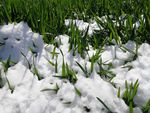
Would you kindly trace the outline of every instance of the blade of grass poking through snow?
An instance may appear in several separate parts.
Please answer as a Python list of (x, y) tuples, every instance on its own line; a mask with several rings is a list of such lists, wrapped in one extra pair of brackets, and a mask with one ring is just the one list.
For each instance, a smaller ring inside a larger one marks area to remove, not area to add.
[(66, 69), (64, 61), (64, 57), (63, 59), (62, 66), (62, 77), (65, 78), (66, 76)]
[(129, 106), (129, 113), (134, 113), (132, 101), (131, 103), (130, 101)]
[(51, 53), (52, 54), (52, 58), (53, 60), (55, 56), (59, 54), (59, 53), (56, 52), (56, 45)]
[(107, 70), (103, 68), (103, 65), (107, 65), (109, 68), (113, 65), (109, 63), (110, 64), (106, 64), (102, 62), (102, 59), (100, 59), (100, 61), (98, 63), (100, 70), (100, 71), (96, 73), (98, 74), (103, 78), (104, 78), (109, 81), (110, 81), (116, 76), (110, 69), (108, 70), (107, 68)]
[(7, 73), (9, 67), (11, 67), (10, 62), (10, 57), (9, 57), (6, 62), (2, 62), (2, 64), (4, 68), (4, 73)]
[(58, 71), (57, 66), (58, 68), (58, 64), (57, 61), (58, 55), (56, 55), (55, 68), (55, 73), (59, 72)]
[(72, 70), (74, 69), (70, 69), (67, 63), (65, 64), (63, 60), (62, 69), (62, 76), (55, 76), (53, 77), (57, 77), (61, 79), (65, 79), (69, 80), (70, 83), (75, 84), (77, 80), (76, 73)]
[(34, 64), (33, 74), (37, 76), (39, 81), (40, 80), (42, 79), (42, 78), (39, 73), (35, 65)]
[(78, 43), (78, 51), (83, 59), (84, 57), (85, 59), (85, 51), (87, 51), (88, 43), (87, 44), (88, 37), (89, 25), (88, 26), (86, 29), (85, 33), (83, 32), (82, 31), (83, 36), (80, 36), (80, 43)]
[(25, 54), (20, 51), (23, 56), (26, 60), (28, 65), (28, 67), (30, 70), (32, 66), (31, 65), (26, 56), (27, 55), (23, 55)]
[(88, 78), (90, 76), (90, 72), (89, 74), (86, 68), (84, 69), (76, 60), (76, 63), (80, 68), (86, 76)]
[(76, 74), (73, 70), (72, 68), (71, 70), (66, 62), (66, 75), (67, 73), (66, 78), (67, 76), (66, 80), (67, 79), (71, 82), (69, 83), (75, 84), (77, 80)]
[(117, 97), (120, 98), (120, 86), (118, 89)]
[(144, 106), (142, 106), (142, 113), (149, 113), (150, 111), (150, 98)]
[(10, 67), (15, 64), (17, 64), (15, 62), (11, 61), (11, 56), (9, 56), (6, 62), (4, 61), (2, 61), (2, 64), (4, 68), (4, 73), (7, 73), (9, 67)]
[(53, 62), (46, 58), (46, 59), (50, 65), (55, 66), (55, 64)]
[[(138, 82), (138, 78), (135, 83), (134, 82), (134, 86), (132, 82), (129, 87), (127, 81), (125, 81), (125, 85), (126, 89), (123, 95), (123, 99), (128, 106), (133, 107), (135, 107), (134, 101), (133, 100), (136, 95), (138, 89), (139, 83)], [(132, 103), (132, 106), (131, 105)], [(132, 110), (132, 109), (131, 108), (131, 110)]]
[(94, 64), (95, 63), (94, 54), (91, 59), (91, 74), (93, 72)]
[(80, 90), (75, 87), (74, 86), (76, 94), (80, 97), (83, 95), (81, 93)]
[(11, 92), (12, 93), (13, 93), (15, 88), (11, 86), (11, 85), (5, 73), (6, 80), (9, 88)]
[(43, 89), (41, 90), (42, 92), (45, 91), (54, 91), (57, 95), (58, 90), (60, 89), (57, 83), (56, 84), (56, 85), (54, 89), (50, 89), (50, 88)]
[(76, 23), (77, 25), (76, 21), (75, 24), (72, 19), (71, 24), (71, 31), (70, 29), (69, 34), (71, 38), (69, 40), (70, 45), (69, 46), (69, 52), (72, 48), (73, 50), (73, 54), (74, 56), (77, 49), (77, 51), (83, 59), (85, 56), (85, 52), (88, 46), (88, 33), (89, 25), (86, 30), (87, 31), (81, 31), (78, 29)]
[(129, 49), (122, 45), (120, 45), (120, 49), (124, 51), (127, 51), (133, 54), (134, 55), (133, 60), (135, 60), (138, 56), (138, 46), (139, 48), (138, 43), (136, 43), (135, 51), (133, 51)]
[(76, 29), (74, 25), (73, 20), (71, 20), (71, 27), (69, 33), (71, 37), (69, 39), (69, 45), (70, 43), (69, 48), (69, 52), (72, 48), (73, 50), (74, 56), (75, 54), (75, 49), (74, 49), (76, 46), (76, 42), (75, 38), (77, 34), (76, 32), (75, 34), (75, 29)]
[(62, 50), (60, 48), (60, 51), (63, 57), (62, 66), (62, 71), (61, 76), (53, 76), (56, 77), (63, 79), (67, 77), (66, 74), (66, 66), (64, 60), (64, 56)]
[(103, 105), (108, 111), (108, 113), (114, 113), (116, 112), (112, 112), (110, 109), (100, 98), (96, 97), (99, 101), (99, 102), (103, 104)]
[(70, 83), (75, 84), (78, 79), (77, 78), (75, 73), (71, 68), (70, 70), (67, 63), (65, 66), (65, 75), (61, 76), (55, 76), (53, 77), (57, 77), (61, 79), (65, 79), (69, 80)]
[(33, 46), (34, 47), (29, 49), (34, 56), (37, 57), (38, 54), (36, 50), (37, 46), (34, 42), (32, 42)]
[(11, 67), (11, 64), (12, 60), (11, 62), (11, 57), (10, 55), (6, 62), (2, 62), (2, 64), (4, 68), (5, 77), (9, 88), (11, 91), (12, 94), (14, 91), (14, 87), (11, 86), (9, 81), (6, 75), (7, 72), (9, 67)]
[(93, 54), (94, 55), (90, 58), (89, 59), (91, 63), (91, 74), (93, 72), (94, 64), (100, 57), (100, 53), (102, 52), (102, 49), (99, 50), (95, 52), (97, 53)]
[(55, 73), (59, 72), (57, 70), (57, 64), (58, 66), (57, 61), (57, 55), (56, 57), (55, 64), (51, 61), (49, 59), (45, 58), (48, 62), (49, 64), (55, 67)]
[(64, 56), (64, 55), (61, 49), (60, 50), (60, 51), (63, 57), (62, 68), (62, 76), (53, 76), (56, 77), (63, 79), (68, 79), (70, 82), (71, 83), (75, 84), (77, 80), (77, 78), (75, 72), (71, 69), (69, 67), (67, 63), (65, 65)]
[(38, 71), (38, 70), (35, 65), (34, 62), (35, 64), (34, 60), (34, 56), (33, 59), (33, 74), (37, 76), (38, 80), (41, 80), (42, 78)]
[(89, 37), (88, 33), (89, 29), (89, 24), (88, 27), (86, 29), (85, 33), (82, 33), (85, 35), (81, 38), (83, 39), (82, 44), (82, 45), (86, 47), (87, 45), (88, 47), (87, 39), (89, 38), (88, 35)]
[[(111, 19), (109, 19), (108, 26), (110, 30), (112, 33), (113, 37), (115, 40), (117, 44), (121, 44), (121, 41), (118, 34), (116, 29)], [(107, 17), (109, 17), (108, 15)]]
[(1, 89), (4, 85), (4, 81), (2, 77), (2, 73), (0, 68), (0, 87)]
[(61, 54), (63, 57), (64, 59), (64, 55), (61, 49), (60, 50)]
[(133, 58), (133, 60), (137, 60), (136, 59), (138, 56), (138, 50), (139, 46), (138, 43), (136, 43), (135, 54)]
[(72, 103), (73, 102), (64, 102), (62, 103), (68, 105)]
[[(74, 75), (73, 71), (70, 71), (67, 63), (66, 62), (66, 66), (64, 60), (64, 55), (61, 49), (60, 50), (60, 51), (63, 57), (62, 70), (62, 78), (69, 78), (67, 77), (71, 78), (68, 76), (72, 76), (73, 77), (74, 76), (73, 73)], [(73, 78), (72, 77), (72, 79), (73, 79)]]

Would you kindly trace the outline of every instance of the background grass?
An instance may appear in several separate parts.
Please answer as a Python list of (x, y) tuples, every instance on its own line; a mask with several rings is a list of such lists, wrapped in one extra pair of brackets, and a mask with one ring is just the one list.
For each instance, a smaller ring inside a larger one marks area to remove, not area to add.
[[(33, 31), (38, 32), (44, 36), (44, 41), (47, 43), (51, 43), (56, 35), (67, 33), (65, 34), (69, 34), (67, 29), (65, 25), (64, 24), (64, 20), (68, 18), (75, 19), (81, 19), (87, 22), (89, 22), (90, 19), (94, 19), (98, 16), (99, 17), (111, 15), (114, 17), (112, 18), (108, 19), (107, 23), (104, 23), (100, 21), (97, 22), (106, 29), (98, 31), (97, 32), (93, 37), (97, 37), (92, 39), (91, 41), (94, 46), (96, 44), (101, 45), (103, 41), (106, 37), (118, 39), (118, 36), (120, 36), (123, 42), (130, 40), (138, 41), (140, 43), (147, 41), (149, 44), (150, 42), (150, 0), (0, 0), (0, 23), (1, 25), (5, 23), (14, 22), (18, 22), (23, 21), (27, 22), (32, 29)], [(125, 27), (122, 23), (124, 20), (119, 20), (120, 15), (125, 15), (125, 19), (128, 21)], [(136, 21), (140, 21), (141, 25), (138, 29), (136, 29), (132, 26)], [(113, 22), (111, 21), (114, 19), (119, 23), (119, 27), (115, 26)], [(144, 19), (140, 18), (142, 14)]]

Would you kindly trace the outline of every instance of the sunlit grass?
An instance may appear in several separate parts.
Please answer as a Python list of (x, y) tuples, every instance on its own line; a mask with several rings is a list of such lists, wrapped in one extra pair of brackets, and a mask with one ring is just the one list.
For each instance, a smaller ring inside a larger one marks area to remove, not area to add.
[[(44, 38), (45, 42), (50, 43), (53, 41), (54, 37), (58, 35), (59, 34), (67, 33), (67, 30), (65, 25), (64, 24), (65, 19), (69, 18), (76, 19), (80, 19), (88, 22), (92, 19), (96, 19), (96, 21), (97, 21), (99, 25), (104, 27), (104, 29), (102, 29), (98, 32), (108, 33), (105, 35), (99, 35), (102, 41), (106, 36), (112, 36), (118, 43), (118, 37), (121, 37), (122, 42), (125, 42), (130, 39), (131, 40), (135, 40), (139, 42), (143, 42), (145, 41), (150, 42), (150, 37), (149, 39), (150, 33), (149, 34), (150, 22), (149, 13), (150, 11), (149, 0), (140, 1), (128, 0), (75, 0), (77, 1), (71, 0), (70, 1), (64, 0), (25, 0), (27, 1), (21, 0), (1, 0), (0, 3), (0, 23), (2, 24), (12, 22), (16, 22), (23, 21), (23, 20), (29, 24), (29, 25), (33, 30), (34, 31), (38, 32), (44, 36)], [(101, 16), (106, 16), (107, 18), (107, 23), (97, 19), (95, 18), (99, 17), (103, 17)], [(136, 27), (132, 25), (138, 21), (141, 24), (139, 28), (134, 28)], [(108, 16), (112, 14), (111, 18)], [(113, 23), (113, 20), (115, 20), (115, 23)], [(118, 22), (119, 26), (116, 26)], [(98, 37), (96, 37), (98, 42)]]

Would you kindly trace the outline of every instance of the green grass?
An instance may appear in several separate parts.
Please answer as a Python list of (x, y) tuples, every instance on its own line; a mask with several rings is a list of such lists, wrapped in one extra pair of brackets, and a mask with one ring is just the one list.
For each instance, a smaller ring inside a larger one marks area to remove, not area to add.
[[(5, 79), (8, 85), (9, 90), (10, 88), (11, 93), (13, 93), (15, 88), (12, 86), (8, 79), (6, 75), (8, 71), (9, 67), (13, 66), (15, 64), (12, 60), (11, 62), (11, 57), (10, 55), (6, 61), (2, 61), (3, 70), (5, 77)], [(1, 82), (0, 85), (1, 83), (3, 88), (4, 84), (4, 81), (0, 76), (1, 81), (0, 82)], [(1, 77), (1, 73), (0, 71), (0, 75)]]
[(107, 113), (116, 113), (112, 111), (101, 99), (97, 97), (98, 101), (107, 109)]
[(2, 70), (0, 70), (0, 87), (1, 89), (4, 85), (4, 79), (3, 81), (4, 78), (2, 76)]
[[(134, 84), (132, 83), (129, 85), (127, 81), (125, 81), (125, 90), (123, 94), (122, 98), (124, 101), (129, 107), (129, 113), (134, 113), (134, 107), (138, 106), (134, 103), (134, 97), (136, 96), (138, 89), (139, 85), (138, 80), (138, 78)], [(149, 103), (148, 103), (144, 106), (143, 106), (142, 110), (144, 111), (148, 111), (149, 109)], [(118, 93), (117, 94), (118, 98), (121, 98), (120, 93), (120, 88), (119, 86)]]
[(76, 63), (78, 66), (82, 71), (85, 75), (86, 79), (87, 78), (91, 76), (91, 71), (88, 71), (87, 66), (86, 68), (86, 63), (84, 67), (78, 62), (76, 60)]
[(56, 76), (53, 77), (57, 77), (61, 79), (65, 79), (69, 80), (70, 83), (75, 84), (78, 79), (77, 80), (76, 74), (73, 69), (70, 68), (66, 62), (65, 64), (64, 57), (62, 50), (60, 48), (60, 51), (63, 57), (62, 66), (62, 71), (61, 76), (54, 75)]
[(48, 88), (40, 90), (43, 92), (44, 91), (54, 91), (57, 95), (57, 93), (59, 90), (60, 89), (57, 83), (56, 83), (55, 87), (52, 89)]
[(148, 113), (150, 109), (150, 98), (144, 106), (142, 106), (142, 112), (144, 113)]
[[(88, 22), (90, 19), (94, 19), (95, 18), (99, 24), (105, 28), (105, 29), (98, 31), (97, 31), (95, 39), (90, 41), (95, 42), (93, 41), (97, 39), (96, 43), (102, 44), (99, 42), (103, 40), (107, 37), (111, 37), (118, 41), (118, 37), (121, 37), (122, 41), (125, 42), (128, 40), (135, 40), (139, 42), (139, 43), (142, 42), (146, 41), (150, 43), (150, 32), (149, 34), (150, 28), (150, 4), (149, 6), (150, 0), (25, 0), (27, 1), (21, 0), (1, 0), (0, 3), (0, 24), (24, 21), (28, 23), (29, 25), (33, 30), (33, 31), (38, 32), (44, 36), (44, 42), (49, 43), (53, 42), (54, 37), (60, 34), (64, 34), (64, 33), (68, 34), (68, 32), (65, 25), (64, 24), (64, 20), (68, 18), (77, 19), (81, 19)], [(97, 15), (99, 17), (107, 15), (108, 19), (107, 17), (107, 23), (105, 23), (96, 19)], [(137, 21), (138, 19), (142, 25), (137, 29), (131, 25)], [(112, 22), (112, 20), (116, 20), (116, 23), (119, 23), (119, 26), (115, 26), (115, 23)], [(120, 19), (118, 18), (122, 15), (124, 15), (124, 18)], [(142, 14), (145, 19), (145, 23), (141, 16)], [(127, 20), (126, 25), (123, 24), (125, 20)], [(112, 15), (112, 19), (111, 17), (110, 19), (108, 15)]]
[(134, 84), (132, 83), (128, 86), (127, 80), (126, 82), (125, 80), (125, 85), (126, 89), (123, 96), (123, 100), (124, 100), (126, 104), (130, 106), (131, 105), (133, 107), (135, 107), (134, 101), (133, 100), (137, 93), (138, 87), (139, 86), (138, 79)]
[(70, 35), (71, 37), (69, 40), (69, 44), (70, 44), (69, 48), (69, 52), (71, 50), (73, 50), (73, 55), (75, 55), (77, 51), (81, 56), (83, 58), (85, 58), (85, 51), (89, 50), (88, 49), (88, 45), (89, 39), (87, 32), (88, 34), (88, 27), (85, 33), (81, 32), (79, 32), (81, 31), (77, 29), (75, 25), (74, 26), (72, 22), (71, 27), (71, 29), (68, 33), (69, 37)]

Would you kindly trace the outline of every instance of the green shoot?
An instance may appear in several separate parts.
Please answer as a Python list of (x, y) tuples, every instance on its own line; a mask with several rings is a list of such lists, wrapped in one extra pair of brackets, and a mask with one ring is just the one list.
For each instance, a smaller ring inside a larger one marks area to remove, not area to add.
[(73, 102), (64, 102), (62, 103), (68, 105), (72, 103)]
[(100, 54), (101, 50), (97, 50), (99, 51), (96, 51), (95, 55), (94, 55), (89, 59), (91, 62), (91, 74), (93, 72), (94, 64), (100, 57)]
[(99, 102), (103, 104), (103, 105), (108, 111), (108, 113), (115, 113), (111, 111), (113, 110), (110, 110), (110, 109), (100, 98), (96, 97), (99, 101)]
[(37, 57), (37, 52), (33, 49), (31, 48), (29, 49), (34, 56)]
[(50, 65), (54, 66), (55, 68), (55, 73), (59, 72), (58, 71), (57, 68), (58, 63), (57, 65), (57, 54), (56, 57), (55, 63), (54, 63), (48, 59), (46, 57), (46, 59)]
[(53, 62), (46, 58), (46, 59), (50, 65), (55, 66), (55, 64)]
[(6, 76), (6, 80), (9, 88), (11, 92), (12, 93), (13, 93), (15, 88), (11, 86), (11, 85), (6, 75), (4, 76)]
[[(123, 95), (123, 99), (127, 105), (128, 105), (132, 108), (133, 107), (135, 106), (133, 99), (134, 101), (134, 98), (136, 95), (138, 88), (139, 84), (137, 79), (136, 82), (133, 84), (132, 82), (129, 87), (127, 81), (125, 81), (125, 85), (126, 89)], [(131, 110), (132, 110), (133, 109), (131, 109)]]
[(64, 60), (63, 58), (62, 69), (62, 77), (64, 77), (65, 79), (66, 75), (66, 69), (64, 61)]
[(14, 87), (12, 87), (6, 75), (6, 74), (8, 70), (10, 66), (11, 68), (12, 62), (13, 64), (15, 63), (11, 61), (11, 57), (10, 55), (6, 62), (3, 62), (2, 60), (2, 64), (4, 68), (5, 77), (9, 88), (11, 91), (12, 94), (14, 91)]
[(10, 55), (6, 62), (2, 62), (4, 69), (5, 74), (7, 72), (9, 67), (11, 67), (10, 62), (10, 57), (11, 59)]
[(133, 105), (130, 101), (129, 106), (129, 113), (134, 113), (133, 106)]
[(70, 81), (70, 83), (75, 84), (77, 80), (76, 73), (71, 69), (69, 67), (67, 63), (65, 64), (63, 60), (62, 69), (62, 76), (55, 76), (53, 77), (57, 77), (61, 79), (66, 79)]
[(67, 78), (70, 82), (71, 83), (75, 84), (77, 80), (76, 73), (72, 70), (74, 69), (70, 69), (68, 65), (69, 64), (66, 64), (66, 68)]
[(59, 72), (58, 71), (57, 66), (58, 68), (57, 58), (59, 57), (56, 55), (55, 67), (55, 73)]
[(142, 106), (142, 113), (149, 113), (150, 111), (150, 98), (144, 106)]
[(60, 51), (63, 57), (62, 67), (62, 71), (61, 76), (55, 76), (53, 77), (57, 77), (61, 79), (66, 79), (70, 81), (70, 83), (75, 84), (77, 80), (76, 73), (71, 69), (69, 67), (67, 63), (65, 65), (64, 56), (62, 51), (60, 48)]
[(74, 86), (76, 94), (80, 97), (83, 95), (81, 93), (80, 90), (75, 87)]
[(118, 89), (117, 97), (120, 98), (120, 86)]
[(60, 54), (56, 52), (56, 45), (51, 53), (52, 55), (52, 59), (54, 59), (55, 55), (56, 55)]
[(15, 62), (11, 61), (11, 56), (9, 56), (6, 62), (4, 61), (2, 61), (2, 64), (4, 68), (4, 73), (8, 73), (7, 72), (9, 68), (10, 67), (15, 64), (17, 64)]
[(3, 70), (0, 70), (0, 87), (1, 89), (4, 85), (4, 81), (2, 76), (2, 72), (1, 71)]
[(109, 65), (107, 66), (112, 67), (112, 64), (110, 63), (106, 64), (102, 62), (102, 59), (100, 59), (100, 61), (98, 63), (100, 70), (101, 71), (97, 72), (101, 77), (106, 79), (107, 80), (108, 79), (110, 81), (116, 76), (112, 71), (107, 69), (107, 70), (103, 68), (103, 65)]
[(23, 56), (26, 60), (28, 65), (28, 67), (30, 70), (32, 66), (31, 65), (26, 56), (25, 54), (24, 56), (24, 53), (20, 51)]
[(57, 95), (58, 90), (60, 89), (57, 83), (56, 84), (56, 85), (54, 89), (49, 89), (49, 88), (41, 90), (42, 92), (45, 91), (54, 91)]
[(76, 63), (80, 68), (83, 72), (87, 78), (90, 77), (90, 74), (87, 69), (85, 65), (85, 70), (76, 60)]
[(33, 71), (32, 71), (34, 75), (36, 75), (38, 79), (39, 80), (43, 79), (39, 73), (37, 68), (36, 67), (34, 63), (34, 56), (33, 59)]

